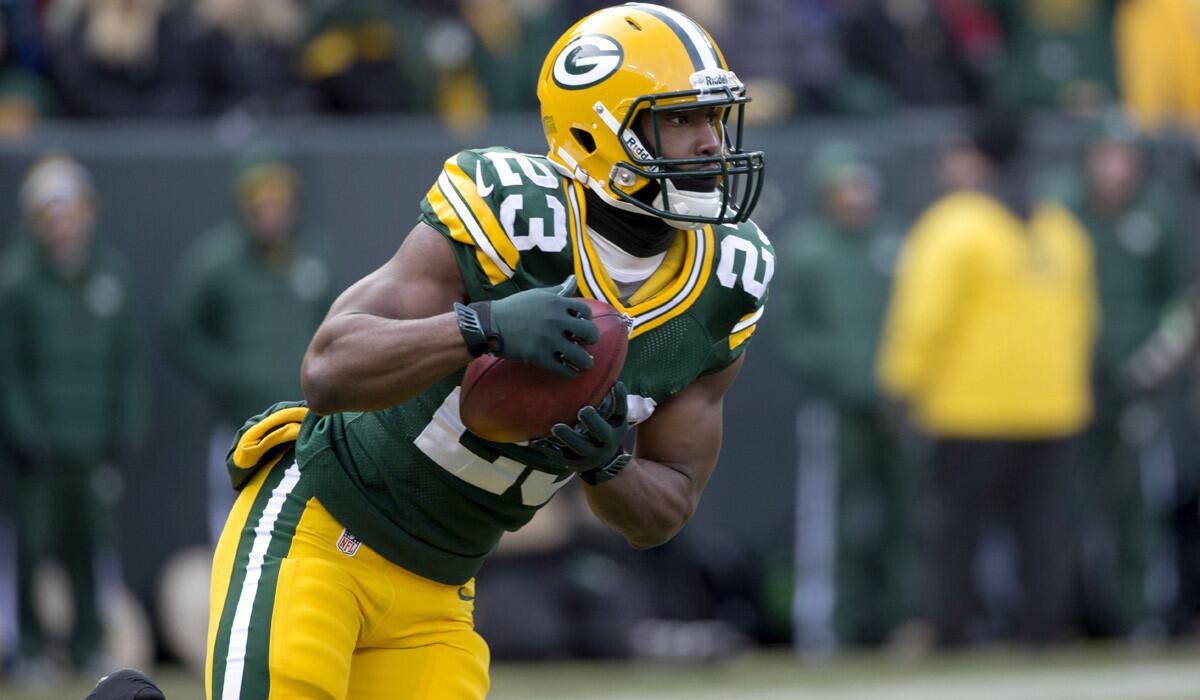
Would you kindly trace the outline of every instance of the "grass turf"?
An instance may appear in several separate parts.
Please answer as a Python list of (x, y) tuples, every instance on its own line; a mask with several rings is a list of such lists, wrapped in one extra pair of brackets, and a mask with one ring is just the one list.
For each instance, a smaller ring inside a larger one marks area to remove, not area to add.
[[(1109, 700), (1190, 700), (1200, 697), (1200, 645), (1180, 645), (1156, 649), (1136, 649), (1127, 645), (1093, 646), (1035, 652), (1022, 650), (989, 650), (904, 661), (876, 653), (846, 654), (822, 662), (802, 662), (784, 651), (757, 651), (711, 667), (582, 662), (494, 665), (491, 700), (527, 700), (536, 696), (568, 700), (804, 700), (810, 698), (825, 700)], [(83, 700), (92, 683), (78, 682), (52, 689), (20, 688), (0, 682), (0, 698), (7, 700)], [(175, 667), (164, 667), (152, 673), (170, 700), (198, 700), (203, 695), (200, 681)]]

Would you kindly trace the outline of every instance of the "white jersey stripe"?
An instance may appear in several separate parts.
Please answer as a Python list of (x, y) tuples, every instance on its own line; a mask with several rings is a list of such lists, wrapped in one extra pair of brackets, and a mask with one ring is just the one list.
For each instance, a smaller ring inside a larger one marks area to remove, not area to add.
[[(695, 231), (695, 251), (685, 284), (667, 303), (646, 312), (631, 314), (618, 303), (618, 307), (628, 314), (632, 324), (631, 331), (646, 323), (672, 311), (689, 297), (698, 284), (704, 281), (700, 279), (707, 250), (707, 236), (701, 231)], [(579, 207), (574, 187), (568, 187), (569, 203), (575, 227), (573, 244), (585, 278), (580, 281), (596, 299), (609, 301), (604, 285), (595, 274), (595, 267), (601, 266), (602, 262), (591, 259), (583, 239), (586, 233), (579, 215)]]
[(584, 283), (591, 294), (599, 300), (606, 300), (603, 285), (596, 278), (592, 266), (592, 262), (588, 256), (583, 242), (584, 230), (574, 184), (567, 187), (568, 195), (568, 200), (572, 215), (576, 235), (574, 241), (577, 259), (581, 262), (580, 267), (584, 273)]
[(508, 265), (492, 244), (476, 220), (470, 208), (461, 198), (451, 182), (447, 173), (443, 170), (438, 179), (438, 185), (449, 203), (465, 226), (475, 243), (506, 277), (511, 277), (514, 273), (513, 268)]
[(763, 314), (765, 307), (760, 307), (758, 310), (748, 317), (738, 322), (731, 330), (731, 335), (741, 331), (758, 322)]
[(634, 317), (634, 328), (654, 319), (670, 311), (688, 297), (700, 281), (700, 273), (703, 267), (706, 253), (706, 235), (699, 230), (694, 232), (696, 249), (687, 281), (677, 294), (667, 303), (652, 310)]

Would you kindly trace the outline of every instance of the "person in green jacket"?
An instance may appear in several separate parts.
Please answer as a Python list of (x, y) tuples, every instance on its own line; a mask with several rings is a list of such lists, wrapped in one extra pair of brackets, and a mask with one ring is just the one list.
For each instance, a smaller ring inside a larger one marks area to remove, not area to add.
[(106, 669), (101, 646), (103, 631), (97, 603), (96, 558), (109, 530), (109, 506), (98, 486), (102, 468), (117, 461), (140, 441), (146, 418), (146, 383), (131, 303), (133, 296), (124, 260), (94, 235), (95, 197), (88, 172), (73, 159), (55, 155), (37, 162), (26, 178), (19, 195), (27, 226), (0, 265), (0, 437), (17, 474), (18, 591), (21, 667), (36, 674), (54, 665), (46, 634), (37, 618), (33, 574), (43, 558), (57, 555), (69, 575), (75, 614), (69, 645), (71, 662), (83, 673)]
[(329, 268), (310, 246), (313, 236), (300, 233), (297, 214), (300, 181), (295, 170), (277, 155), (261, 149), (245, 153), (236, 166), (234, 186), (239, 216), (200, 235), (183, 255), (168, 292), (166, 314), (166, 342), (174, 360), (216, 404), (217, 418), (210, 440), (209, 517), (211, 535), (215, 543), (236, 493), (229, 487), (224, 461), (237, 425), (281, 397), (300, 397), (300, 362), (312, 336), (333, 299)]
[(905, 601), (909, 577), (908, 496), (911, 490), (912, 471), (900, 463), (895, 423), (889, 420), (874, 381), (874, 361), (896, 257), (901, 245), (902, 228), (879, 211), (881, 186), (878, 172), (847, 144), (835, 143), (818, 152), (812, 175), (821, 205), (817, 214), (796, 224), (781, 256), (778, 295), (782, 308), (778, 349), (790, 365), (805, 397), (798, 419), (800, 485), (797, 527), (797, 643), (803, 648), (838, 644), (857, 645), (882, 643), (910, 612)]
[(1004, 48), (990, 68), (995, 74), (992, 97), (1005, 104), (1035, 108), (1050, 108), (1073, 113), (1087, 113), (1112, 102), (1117, 97), (1117, 85), (1113, 33), (1114, 15), (1119, 3), (1115, 0), (985, 0), (983, 5), (991, 10), (1005, 37)]
[(1096, 418), (1086, 437), (1089, 464), (1079, 483), (1084, 518), (1080, 576), (1085, 580), (1084, 622), (1098, 634), (1127, 634), (1150, 614), (1144, 583), (1151, 532), (1142, 487), (1144, 470), (1154, 468), (1144, 457), (1168, 436), (1162, 421), (1172, 397), (1165, 393), (1152, 397), (1126, 382), (1127, 368), (1136, 350), (1150, 338), (1169, 305), (1181, 295), (1184, 281), (1183, 252), (1176, 238), (1170, 198), (1146, 176), (1144, 156), (1132, 126), (1112, 114), (1102, 122), (1086, 151), (1083, 164), (1062, 186), (1063, 199), (1090, 234), (1095, 255), (1097, 284), (1103, 321), (1097, 341), (1093, 366)]

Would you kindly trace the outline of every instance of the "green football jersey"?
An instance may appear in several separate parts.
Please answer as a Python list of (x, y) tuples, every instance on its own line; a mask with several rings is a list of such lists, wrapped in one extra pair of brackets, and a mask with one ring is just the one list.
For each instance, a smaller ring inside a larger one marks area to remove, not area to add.
[[(766, 236), (752, 223), (682, 232), (647, 288), (658, 290), (641, 300), (636, 291), (626, 303), (619, 299), (586, 230), (583, 185), (559, 173), (545, 157), (491, 148), (465, 151), (451, 157), (421, 204), (420, 220), (445, 235), (453, 250), (471, 301), (499, 299), (522, 290), (556, 285), (574, 273), (582, 296), (605, 300), (630, 317), (630, 344), (621, 379), (629, 389), (629, 417), (634, 423), (649, 419), (655, 409), (698, 378), (727, 368), (741, 353), (760, 320), (775, 258)], [(420, 575), (457, 585), (473, 577), (504, 531), (517, 530), (571, 478), (528, 459), (529, 451), (482, 440), (466, 431), (458, 412), (461, 370), (403, 404), (374, 412), (309, 416), (296, 447), (301, 469), (316, 481), (317, 497), (351, 533), (392, 561)]]

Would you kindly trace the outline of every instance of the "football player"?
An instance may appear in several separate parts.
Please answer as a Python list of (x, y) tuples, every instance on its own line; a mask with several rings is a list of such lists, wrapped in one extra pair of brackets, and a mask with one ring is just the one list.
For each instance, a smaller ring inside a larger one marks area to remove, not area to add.
[[(477, 699), (488, 690), (488, 647), (473, 629), (474, 577), (504, 531), (516, 530), (577, 474), (594, 514), (636, 548), (651, 548), (672, 538), (692, 515), (717, 460), (721, 440), (723, 395), (736, 379), (762, 311), (775, 260), (768, 239), (748, 218), (760, 191), (764, 155), (741, 148), (742, 113), (749, 98), (708, 33), (686, 15), (657, 5), (633, 3), (594, 12), (567, 31), (548, 52), (537, 86), (549, 151), (545, 157), (496, 148), (463, 151), (449, 158), (421, 204), (420, 218), (393, 258), (342, 293), (314, 337), (301, 370), (306, 403), (277, 405), (246, 423), (230, 452), (230, 472), (239, 494), (215, 553), (206, 687), (209, 698), (273, 697)], [(470, 359), (486, 352), (571, 377), (592, 362), (577, 340), (592, 342), (598, 331), (574, 293), (610, 303), (630, 318), (630, 345), (623, 372), (603, 407), (581, 409), (577, 426), (557, 425), (550, 437), (525, 444), (495, 444), (466, 432), (458, 413), (459, 384)], [(625, 438), (636, 424), (635, 448), (627, 454)]]

